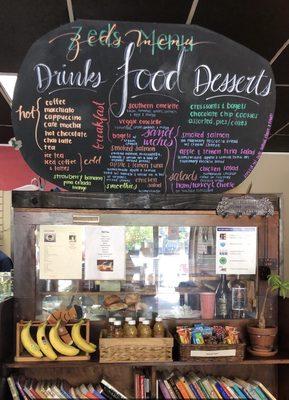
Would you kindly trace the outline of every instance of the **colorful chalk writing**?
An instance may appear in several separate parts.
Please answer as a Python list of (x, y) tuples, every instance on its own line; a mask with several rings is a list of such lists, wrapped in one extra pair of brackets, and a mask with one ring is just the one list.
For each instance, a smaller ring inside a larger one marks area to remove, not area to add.
[(269, 134), (275, 106), (275, 88), (273, 74), (268, 62), (252, 51), (218, 34), (196, 26), (81, 20), (60, 27), (48, 33), (34, 43), (25, 58), (19, 72), (13, 101), (12, 116), (16, 138), (22, 142), (21, 153), (31, 168), (42, 177), (66, 190), (79, 191), (145, 193), (163, 193), (222, 192), (232, 189), (246, 178), (258, 162)]

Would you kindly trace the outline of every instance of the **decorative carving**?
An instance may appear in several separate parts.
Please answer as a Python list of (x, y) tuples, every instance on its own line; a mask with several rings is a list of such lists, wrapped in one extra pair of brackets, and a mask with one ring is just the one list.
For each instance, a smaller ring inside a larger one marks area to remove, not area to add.
[(252, 217), (257, 216), (273, 216), (274, 212), (274, 207), (272, 202), (266, 197), (262, 198), (255, 198), (246, 194), (245, 196), (233, 197), (223, 197), (221, 201), (218, 204), (216, 210), (217, 215), (220, 215), (224, 217), (228, 215), (233, 215), (237, 217), (244, 215)]

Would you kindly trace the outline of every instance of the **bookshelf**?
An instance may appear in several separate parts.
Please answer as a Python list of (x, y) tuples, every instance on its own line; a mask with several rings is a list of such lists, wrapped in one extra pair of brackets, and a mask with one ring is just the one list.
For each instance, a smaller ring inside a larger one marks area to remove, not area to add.
[[(54, 290), (39, 290), (35, 273), (35, 245), (34, 230), (40, 224), (71, 224), (76, 214), (93, 214), (104, 215), (104, 220), (111, 224), (115, 215), (123, 224), (129, 217), (129, 224), (138, 224), (144, 216), (148, 222), (160, 220), (160, 223), (169, 223), (170, 218), (179, 218), (182, 225), (189, 219), (200, 226), (240, 226), (253, 225), (258, 227), (258, 250), (259, 266), (262, 267), (261, 259), (268, 258), (272, 260), (271, 272), (276, 273), (280, 271), (279, 263), (281, 243), (280, 236), (279, 196), (267, 195), (274, 204), (275, 212), (274, 216), (266, 219), (261, 217), (223, 218), (215, 214), (215, 208), (220, 199), (220, 195), (164, 196), (145, 195), (135, 198), (129, 195), (83, 194), (31, 192), (13, 192), (14, 222), (15, 297), (9, 315), (14, 314), (14, 322), (9, 318), (9, 338), (14, 337), (14, 323), (20, 319), (34, 319), (41, 306), (41, 298), (48, 296), (57, 296), (61, 298), (73, 294)], [(128, 390), (133, 397), (134, 371), (136, 367), (145, 368), (149, 371), (153, 388), (155, 388), (157, 372), (163, 370), (172, 371), (177, 368), (183, 373), (193, 370), (208, 374), (235, 376), (246, 379), (251, 376), (261, 381), (281, 400), (289, 399), (285, 383), (289, 372), (289, 301), (281, 299), (274, 295), (268, 301), (267, 317), (269, 324), (279, 324), (279, 350), (277, 355), (271, 358), (258, 358), (247, 355), (243, 361), (235, 362), (201, 362), (178, 362), (175, 355), (173, 362), (157, 363), (143, 363), (99, 364), (97, 355), (89, 361), (52, 362), (26, 363), (13, 361), (14, 349), (12, 344), (0, 361), (2, 365), (2, 377), (7, 377), (12, 372), (39, 379), (44, 378), (48, 379), (59, 378), (67, 379), (72, 384), (95, 382), (104, 375), (121, 390)], [(238, 326), (242, 336), (246, 340), (246, 325), (255, 320), (253, 317), (240, 320), (213, 320), (205, 322), (214, 324), (223, 323)], [(176, 325), (188, 323), (188, 318), (165, 318), (166, 326), (173, 331)], [(91, 334), (93, 339), (97, 338), (104, 322), (100, 320), (91, 321)], [(265, 292), (265, 283), (258, 274), (257, 281), (258, 293), (257, 304), (261, 303)], [(78, 295), (89, 295), (93, 298), (107, 294), (118, 293), (122, 295), (129, 292), (95, 292), (79, 291)], [(8, 388), (3, 378), (0, 393), (8, 400)], [(155, 291), (140, 290), (142, 296), (154, 297)], [(1, 317), (7, 318), (8, 311), (0, 307)], [(187, 293), (190, 289), (179, 289), (175, 291)], [(198, 274), (191, 274), (192, 278), (199, 280)], [(0, 335), (0, 346), (3, 345), (3, 335)], [(201, 320), (194, 318), (194, 323)], [(207, 277), (209, 281), (216, 278)], [(268, 234), (268, 242), (264, 241)]]

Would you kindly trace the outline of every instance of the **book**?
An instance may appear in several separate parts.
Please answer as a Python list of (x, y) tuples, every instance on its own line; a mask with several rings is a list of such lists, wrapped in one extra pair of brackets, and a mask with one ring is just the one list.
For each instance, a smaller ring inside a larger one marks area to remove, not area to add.
[(159, 380), (159, 387), (160, 391), (162, 394), (165, 400), (171, 400), (171, 397), (169, 392), (163, 381), (160, 378)]
[(13, 376), (9, 376), (7, 379), (7, 380), (9, 387), (13, 400), (20, 400), (19, 394), (14, 380)]
[(222, 397), (218, 390), (217, 389), (216, 385), (217, 381), (212, 377), (210, 377), (212, 376), (208, 377), (210, 383), (213, 388), (213, 391), (214, 389), (216, 399), (222, 399)]
[(261, 397), (260, 395), (256, 389), (254, 384), (254, 386), (243, 380), (238, 378), (234, 378), (235, 382), (244, 388), (249, 395), (250, 395), (252, 399), (261, 400), (267, 400), (266, 395), (265, 397), (262, 393)]
[(145, 399), (145, 390), (144, 383), (145, 377), (142, 371), (139, 376), (139, 380), (140, 384), (139, 383), (140, 389), (140, 399)]
[(236, 400), (239, 399), (239, 398), (232, 388), (229, 385), (227, 381), (226, 383), (226, 378), (222, 377), (221, 378), (220, 376), (219, 381), (222, 385), (223, 388), (226, 388), (227, 392), (229, 393), (231, 398)]
[(88, 387), (91, 392), (99, 399), (102, 400), (106, 400), (106, 398), (98, 389), (100, 388), (101, 390), (101, 387), (98, 388), (94, 388), (92, 384), (89, 384)]
[(182, 399), (182, 397), (181, 393), (178, 388), (176, 384), (176, 376), (175, 378), (174, 373), (171, 373), (167, 378), (168, 383), (169, 383), (173, 390), (177, 398), (178, 399)]
[(168, 381), (167, 378), (168, 378), (172, 375), (171, 374), (164, 372), (160, 374), (160, 375), (170, 395), (171, 399), (177, 399), (177, 396), (174, 391), (172, 387)]
[(209, 395), (210, 400), (211, 399), (215, 397), (215, 392), (207, 377), (205, 379), (204, 377), (202, 381), (204, 386), (206, 390)]
[(92, 393), (88, 390), (88, 388), (83, 384), (79, 386), (79, 389), (81, 392), (87, 399), (98, 400), (98, 397), (97, 397)]
[(195, 391), (198, 395), (200, 400), (206, 399), (205, 395), (204, 394), (197, 383), (198, 380), (200, 379), (195, 373), (191, 372), (187, 377), (191, 385), (195, 390)]
[(225, 377), (223, 377), (221, 378), (225, 380), (224, 381), (234, 392), (237, 396), (237, 399), (245, 400), (247, 399), (246, 397), (235, 382)]
[(151, 397), (151, 388), (150, 379), (150, 375), (148, 371), (149, 370), (145, 370), (144, 372), (145, 376), (145, 389), (146, 399), (150, 399)]
[(261, 382), (254, 380), (252, 380), (253, 383), (257, 385), (270, 400), (277, 400), (274, 396)]
[(190, 399), (197, 399), (197, 398), (194, 392), (191, 388), (186, 378), (187, 377), (182, 376), (182, 382), (185, 387), (186, 390), (188, 394)]
[(127, 399), (127, 397), (122, 393), (114, 387), (108, 382), (104, 379), (102, 379), (101, 382), (101, 384), (108, 388), (115, 393), (121, 398), (123, 399)]
[(136, 370), (134, 374), (134, 394), (136, 399), (140, 399), (141, 398), (140, 391), (140, 375), (139, 370)]
[(22, 400), (29, 400), (22, 387), (21, 383), (20, 383), (18, 379), (17, 381), (15, 381), (18, 391), (20, 394), (22, 398)]
[(188, 400), (190, 399), (189, 394), (188, 394), (185, 386), (183, 382), (183, 378), (179, 371), (175, 371), (176, 385), (178, 388), (180, 392), (183, 399)]
[(75, 391), (73, 387), (70, 388), (70, 393), (72, 397), (72, 399), (76, 400), (75, 399), (77, 400), (77, 396)]

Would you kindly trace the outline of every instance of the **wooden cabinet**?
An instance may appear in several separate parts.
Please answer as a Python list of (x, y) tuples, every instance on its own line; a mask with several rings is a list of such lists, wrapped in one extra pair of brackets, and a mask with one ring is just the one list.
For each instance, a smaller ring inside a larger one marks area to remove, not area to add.
[[(139, 224), (146, 220), (146, 225), (159, 226), (174, 224), (205, 227), (228, 226), (256, 226), (258, 230), (258, 268), (256, 280), (257, 304), (257, 312), (265, 293), (267, 283), (262, 278), (269, 266), (272, 273), (279, 273), (281, 256), (279, 201), (279, 196), (269, 196), (274, 206), (275, 212), (272, 217), (223, 217), (216, 215), (215, 209), (221, 197), (217, 195), (157, 195), (85, 194), (45, 192), (13, 192), (14, 220), (14, 250), (15, 278), (14, 323), (21, 319), (33, 319), (39, 315), (43, 293), (59, 295), (58, 290), (42, 288), (36, 274), (35, 237), (35, 230), (41, 224), (73, 224), (99, 216), (104, 223), (110, 224), (114, 223), (128, 225)], [(177, 368), (185, 372), (191, 370), (200, 371), (207, 374), (238, 376), (242, 378), (254, 378), (261, 381), (281, 400), (289, 399), (289, 392), (286, 381), (289, 370), (289, 327), (287, 322), (289, 315), (289, 305), (287, 300), (281, 300), (275, 295), (271, 295), (267, 305), (267, 320), (270, 325), (279, 324), (279, 350), (277, 355), (269, 359), (257, 358), (247, 355), (242, 362), (228, 363), (186, 362), (174, 361), (166, 363), (127, 363), (119, 365), (99, 364), (96, 356), (92, 361), (74, 362), (64, 362), (34, 363), (17, 363), (13, 361), (14, 350), (11, 348), (2, 366), (4, 377), (11, 372), (19, 372), (27, 376), (42, 379), (65, 378), (72, 384), (95, 382), (103, 374), (122, 390), (133, 394), (134, 381), (133, 376), (134, 367), (143, 366), (149, 369), (153, 388), (155, 388), (156, 372), (160, 370)], [(242, 337), (247, 341), (246, 325), (254, 320), (256, 315), (240, 320), (225, 320), (226, 324), (233, 324), (239, 327)], [(169, 317), (165, 319), (166, 326), (173, 331), (176, 325), (188, 323), (187, 319)], [(97, 337), (104, 321), (100, 319), (91, 323), (93, 340)], [(99, 297), (100, 293), (95, 293), (91, 295)], [(219, 322), (213, 319), (213, 323)]]

